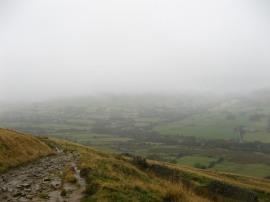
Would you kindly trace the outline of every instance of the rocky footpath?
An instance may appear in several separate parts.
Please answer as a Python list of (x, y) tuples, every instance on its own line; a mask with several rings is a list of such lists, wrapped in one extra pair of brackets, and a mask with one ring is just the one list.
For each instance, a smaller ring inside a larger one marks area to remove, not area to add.
[[(57, 155), (43, 158), (37, 161), (21, 167), (10, 171), (7, 173), (0, 175), (0, 201), (54, 201), (52, 202), (60, 201), (78, 201), (83, 195), (82, 193), (84, 189), (85, 183), (84, 179), (80, 178), (78, 167), (77, 169), (76, 164), (80, 158), (80, 153), (63, 152), (58, 149)], [(63, 174), (62, 167), (67, 166), (73, 167), (77, 183), (73, 184), (62, 182), (61, 177)]]

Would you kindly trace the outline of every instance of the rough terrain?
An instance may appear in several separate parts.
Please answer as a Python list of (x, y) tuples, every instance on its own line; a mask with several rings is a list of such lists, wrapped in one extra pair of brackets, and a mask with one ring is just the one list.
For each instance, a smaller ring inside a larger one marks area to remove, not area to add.
[[(0, 175), (0, 201), (47, 201), (56, 202), (67, 201), (65, 202), (79, 201), (83, 196), (83, 194), (85, 183), (84, 179), (81, 178), (79, 174), (80, 172), (76, 166), (76, 164), (80, 158), (80, 154), (75, 152), (64, 152), (58, 149), (57, 155), (46, 157), (39, 160), (31, 163), (27, 165), (14, 169), (4, 174)], [(76, 179), (76, 183), (67, 183), (62, 180), (63, 174), (63, 170), (62, 170), (65, 166), (69, 166), (73, 168), (75, 175)]]

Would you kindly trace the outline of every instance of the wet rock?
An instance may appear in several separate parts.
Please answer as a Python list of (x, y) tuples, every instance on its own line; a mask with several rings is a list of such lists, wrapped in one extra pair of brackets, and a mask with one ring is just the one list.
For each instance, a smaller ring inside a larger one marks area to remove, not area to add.
[(31, 184), (25, 183), (21, 184), (21, 187), (28, 188), (32, 187), (31, 186)]
[(34, 187), (34, 189), (37, 193), (38, 192), (42, 191), (42, 188), (40, 184), (36, 184)]
[(13, 195), (13, 197), (16, 197), (25, 196), (25, 193), (21, 192), (15, 192)]
[(33, 190), (29, 188), (28, 188), (23, 190), (26, 192), (31, 192)]
[(5, 179), (5, 177), (3, 176), (1, 176), (0, 181), (4, 181)]
[(7, 191), (10, 192), (14, 192), (14, 190), (10, 188), (7, 188)]
[(11, 201), (17, 202), (18, 201), (30, 201), (34, 200), (40, 201), (39, 194), (43, 192), (49, 192), (51, 191), (59, 193), (56, 197), (49, 198), (53, 200), (60, 196), (60, 189), (62, 186), (61, 180), (50, 172), (59, 170), (69, 162), (74, 162), (75, 158), (72, 158), (71, 154), (62, 153), (62, 155), (53, 156), (44, 158), (32, 163), (13, 170), (0, 176), (0, 202)]
[(60, 188), (61, 182), (60, 180), (54, 180), (51, 182), (51, 186), (55, 189), (56, 189)]
[(28, 198), (22, 197), (17, 201), (20, 202), (28, 202), (30, 200), (26, 199)]
[(8, 191), (7, 187), (2, 187), (2, 192), (7, 192)]
[(26, 196), (27, 199), (31, 199), (35, 196), (31, 194), (27, 195)]

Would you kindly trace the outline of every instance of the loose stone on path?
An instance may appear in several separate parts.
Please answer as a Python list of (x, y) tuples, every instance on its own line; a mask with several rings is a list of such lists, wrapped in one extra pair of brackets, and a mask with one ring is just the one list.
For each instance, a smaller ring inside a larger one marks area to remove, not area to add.
[[(57, 155), (43, 158), (37, 161), (21, 167), (10, 171), (4, 174), (0, 175), (0, 201), (9, 201), (13, 202), (22, 201), (68, 201), (75, 201), (80, 198), (83, 197), (82, 192), (84, 189), (85, 184), (80, 182), (84, 181), (78, 175), (79, 171), (76, 166), (78, 159), (79, 154), (74, 155), (68, 151), (68, 153), (62, 152), (57, 152)], [(57, 171), (60, 176), (62, 172), (61, 169), (67, 165), (72, 166), (76, 171), (75, 175), (79, 181), (79, 187), (74, 185), (69, 186), (73, 189), (73, 195), (68, 198), (63, 198), (66, 196), (61, 196), (61, 192), (65, 185), (63, 185), (61, 179), (57, 176), (55, 176), (52, 172), (56, 173)]]

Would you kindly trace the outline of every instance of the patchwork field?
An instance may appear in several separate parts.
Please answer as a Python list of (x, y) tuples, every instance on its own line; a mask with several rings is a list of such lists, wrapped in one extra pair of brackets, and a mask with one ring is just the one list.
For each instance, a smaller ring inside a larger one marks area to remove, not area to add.
[[(270, 175), (267, 171), (269, 167), (269, 158), (270, 128), (270, 102), (259, 97), (233, 98), (224, 98), (212, 96), (191, 96), (186, 95), (170, 96), (165, 95), (109, 96), (76, 98), (42, 103), (0, 106), (0, 125), (6, 127), (36, 135), (41, 135), (60, 138), (86, 145), (111, 153), (129, 153), (176, 164), (188, 165), (205, 169), (212, 169), (262, 177), (266, 177)], [(218, 160), (220, 158), (224, 158), (222, 162), (216, 163), (209, 167), (210, 163)], [(253, 168), (258, 168), (258, 172), (250, 172)], [(240, 138), (239, 131), (242, 133)]]

